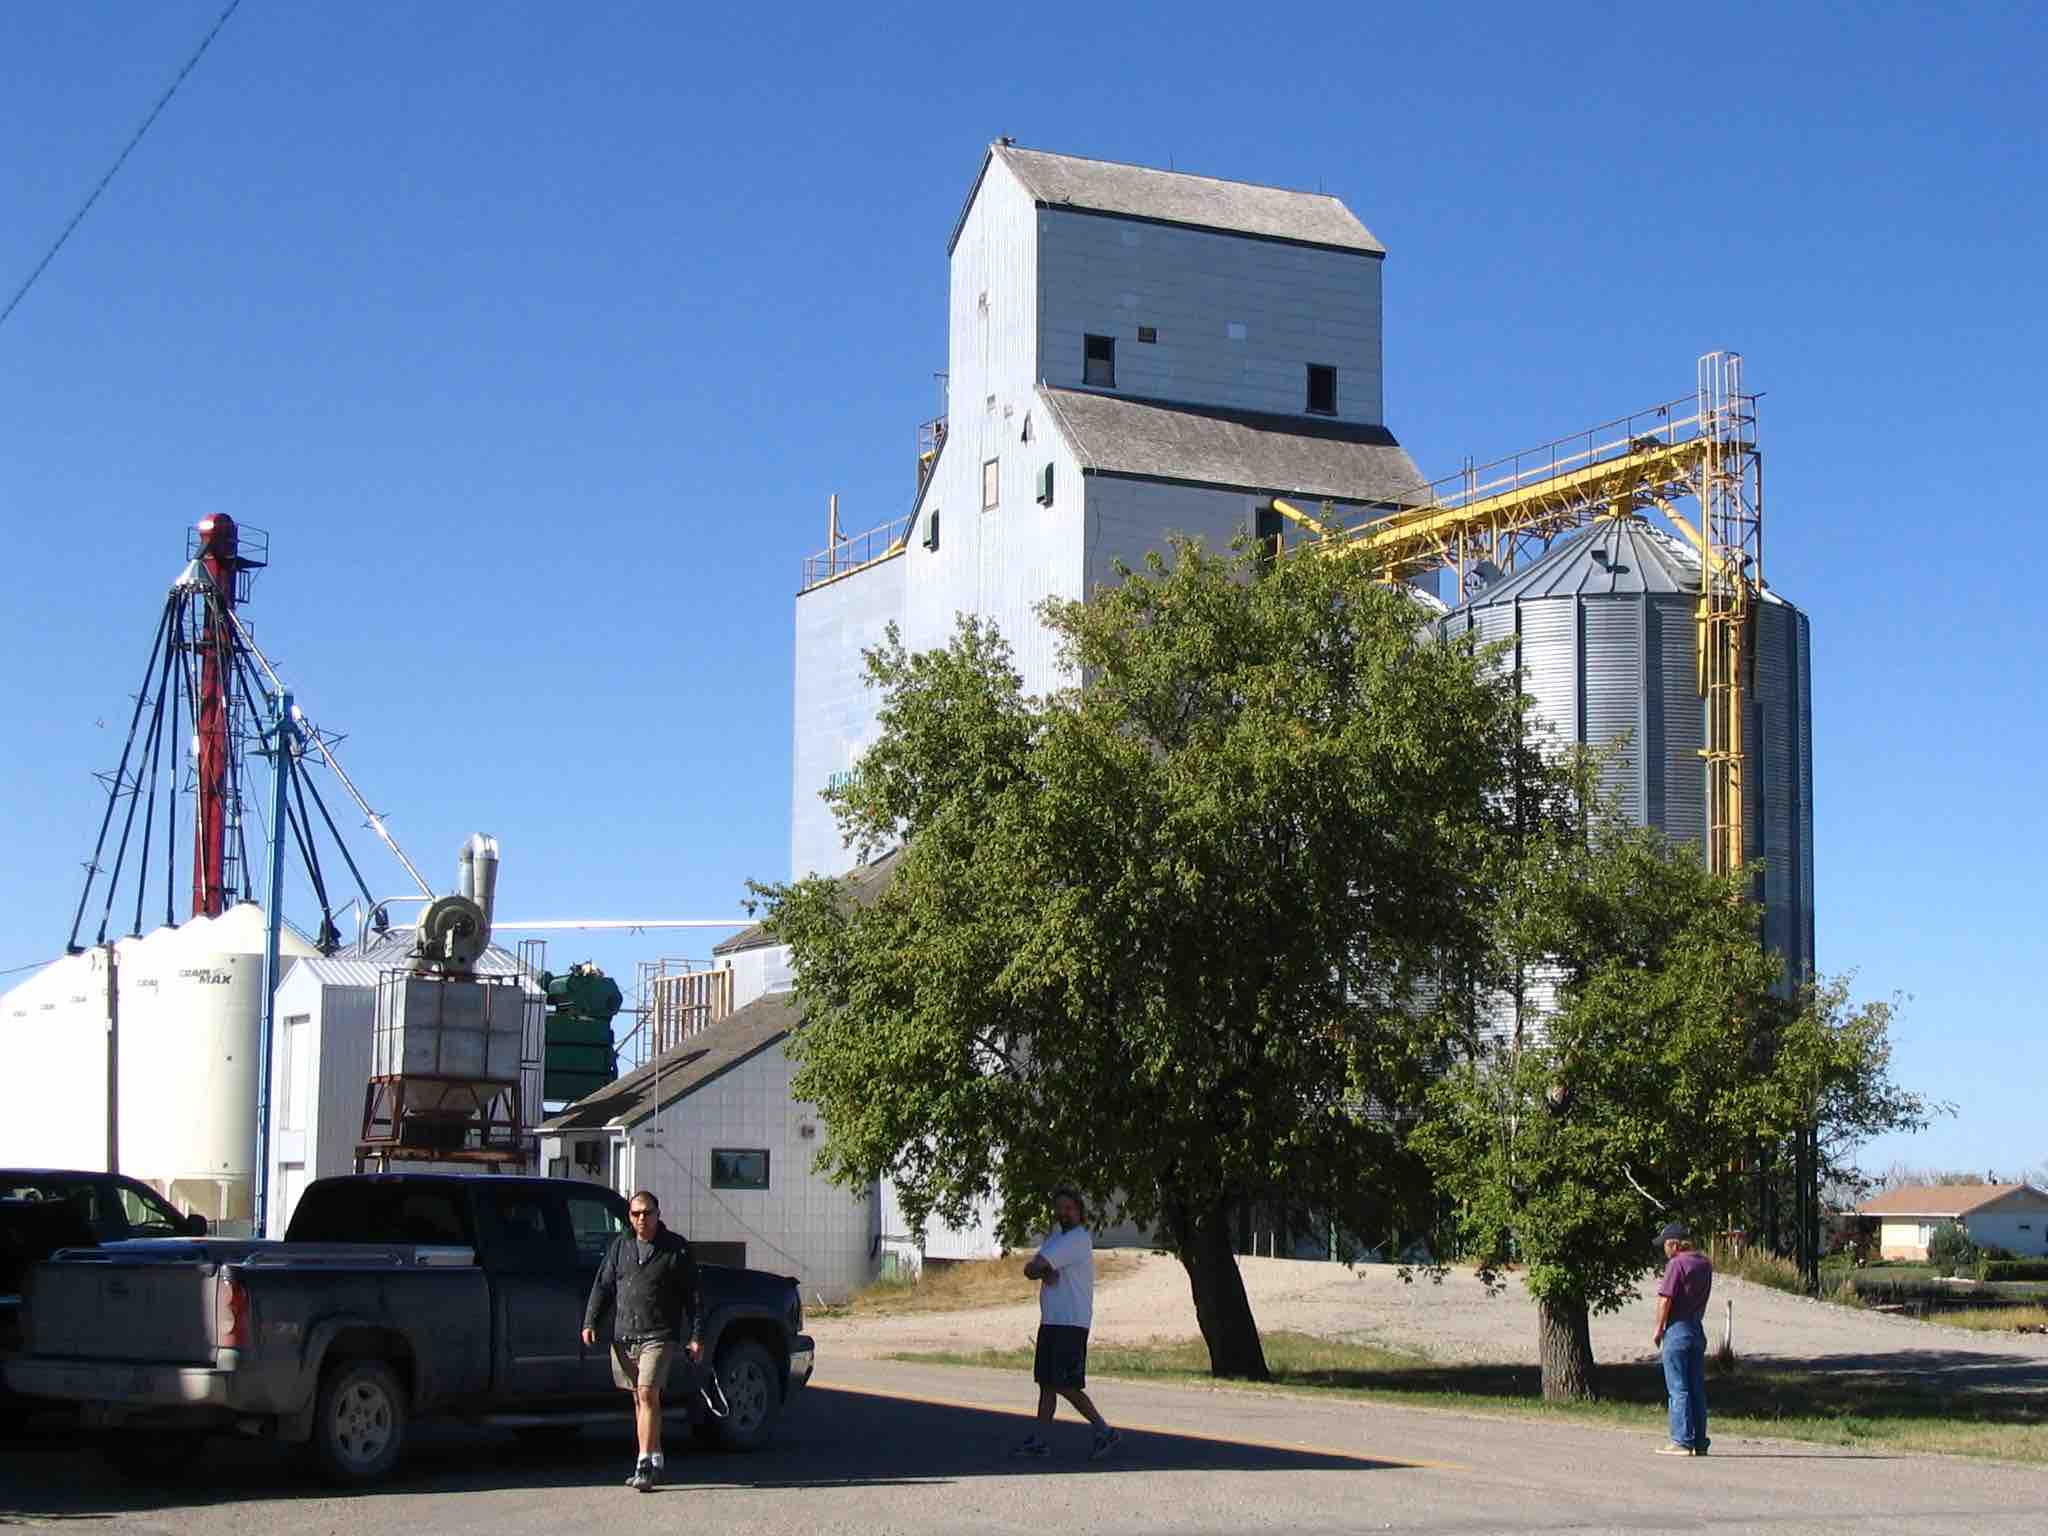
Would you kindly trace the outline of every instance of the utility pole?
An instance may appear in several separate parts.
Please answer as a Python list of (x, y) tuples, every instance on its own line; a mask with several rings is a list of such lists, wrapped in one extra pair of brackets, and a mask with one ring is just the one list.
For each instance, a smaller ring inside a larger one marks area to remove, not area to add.
[(265, 1236), (269, 1183), (271, 1084), (277, 989), (279, 982), (283, 894), (284, 841), (288, 804), (286, 791), (290, 767), (289, 755), (296, 735), (294, 704), (289, 689), (274, 693), (269, 757), (272, 769), (272, 792), (268, 823), (268, 874), (262, 978), (262, 1015), (257, 1068), (256, 1155), (253, 1184), (252, 1235), (259, 1240)]

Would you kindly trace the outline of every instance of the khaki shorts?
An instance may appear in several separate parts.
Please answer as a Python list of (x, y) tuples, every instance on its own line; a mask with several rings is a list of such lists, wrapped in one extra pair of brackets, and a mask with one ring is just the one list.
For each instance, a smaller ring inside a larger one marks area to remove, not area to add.
[(666, 1386), (674, 1356), (681, 1347), (672, 1339), (655, 1339), (631, 1343), (614, 1341), (611, 1352), (613, 1380), (619, 1388), (629, 1391), (639, 1388), (661, 1391)]

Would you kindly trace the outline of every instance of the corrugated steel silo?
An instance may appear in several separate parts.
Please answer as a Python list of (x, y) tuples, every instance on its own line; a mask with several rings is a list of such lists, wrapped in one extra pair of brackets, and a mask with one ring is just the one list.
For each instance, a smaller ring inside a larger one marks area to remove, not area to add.
[[(1690, 547), (1637, 517), (1605, 518), (1557, 542), (1534, 562), (1485, 586), (1443, 621), (1448, 633), (1474, 632), (1484, 641), (1508, 640), (1532, 707), (1532, 727), (1562, 743), (1598, 747), (1627, 738), (1603, 772), (1604, 785), (1631, 819), (1705, 848), (1707, 833), (1704, 714), (1697, 681), (1698, 560)], [(1809, 620), (1797, 607), (1766, 591), (1756, 614), (1755, 673), (1747, 723), (1746, 844), (1761, 864), (1766, 942), (1785, 958), (1789, 977), (1804, 978), (1813, 970), (1812, 787)]]

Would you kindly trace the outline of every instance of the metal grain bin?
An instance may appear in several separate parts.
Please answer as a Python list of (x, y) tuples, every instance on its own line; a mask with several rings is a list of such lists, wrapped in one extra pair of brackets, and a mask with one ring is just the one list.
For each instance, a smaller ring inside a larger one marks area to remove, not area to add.
[[(1531, 732), (1554, 743), (1602, 746), (1624, 740), (1602, 777), (1627, 817), (1704, 848), (1707, 838), (1703, 703), (1698, 694), (1695, 609), (1699, 588), (1698, 560), (1689, 547), (1637, 517), (1605, 518), (1559, 541), (1534, 562), (1485, 586), (1442, 621), (1445, 632), (1513, 642), (1509, 658), (1531, 700)], [(1810, 632), (1806, 615), (1768, 591), (1757, 613), (1754, 680), (1748, 725), (1747, 845), (1761, 863), (1766, 942), (1785, 958), (1789, 978), (1808, 977), (1814, 965)]]

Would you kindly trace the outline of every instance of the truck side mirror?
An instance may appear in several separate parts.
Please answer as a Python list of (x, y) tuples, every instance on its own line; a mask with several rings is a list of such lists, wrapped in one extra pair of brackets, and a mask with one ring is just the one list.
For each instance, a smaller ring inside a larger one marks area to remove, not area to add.
[(181, 1227), (183, 1235), (194, 1237), (205, 1237), (209, 1231), (209, 1220), (203, 1213), (193, 1212), (182, 1218)]

